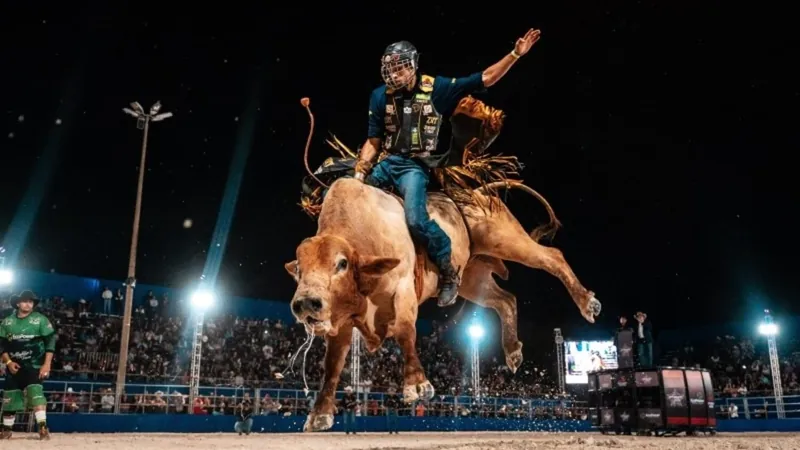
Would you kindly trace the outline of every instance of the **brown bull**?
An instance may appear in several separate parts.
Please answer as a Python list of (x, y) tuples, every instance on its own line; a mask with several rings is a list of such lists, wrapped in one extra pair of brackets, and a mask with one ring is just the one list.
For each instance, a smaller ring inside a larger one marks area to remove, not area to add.
[[(296, 250), (297, 259), (284, 265), (298, 284), (290, 307), (297, 320), (312, 327), (316, 335), (325, 335), (327, 347), (324, 364), (325, 375), (321, 391), (305, 426), (305, 431), (319, 431), (332, 427), (334, 410), (334, 394), (350, 347), (353, 327), (361, 331), (368, 351), (374, 352), (386, 338), (394, 337), (404, 353), (404, 402), (433, 398), (434, 389), (426, 377), (416, 352), (416, 322), (419, 304), (436, 294), (438, 278), (434, 264), (427, 263), (415, 278), (416, 251), (405, 222), (403, 207), (398, 199), (383, 191), (350, 178), (342, 178), (333, 183), (324, 200), (318, 220), (317, 235), (304, 240)], [(430, 193), (428, 199), (428, 209), (431, 216), (451, 238), (454, 266), (463, 268), (460, 296), (497, 312), (502, 322), (502, 342), (508, 367), (515, 372), (522, 361), (521, 344), (517, 335), (517, 308), (515, 296), (499, 287), (494, 280), (493, 273), (506, 280), (508, 275), (504, 260), (517, 262), (533, 268), (543, 269), (560, 279), (585, 318), (591, 323), (600, 311), (600, 303), (583, 287), (558, 249), (540, 245), (535, 237), (541, 235), (542, 227), (529, 235), (499, 198), (490, 196), (482, 191), (474, 191), (474, 202), (459, 205), (442, 193)], [(514, 184), (538, 197), (548, 208), (551, 220), (548, 226), (555, 227), (558, 223), (545, 200), (525, 185)]]

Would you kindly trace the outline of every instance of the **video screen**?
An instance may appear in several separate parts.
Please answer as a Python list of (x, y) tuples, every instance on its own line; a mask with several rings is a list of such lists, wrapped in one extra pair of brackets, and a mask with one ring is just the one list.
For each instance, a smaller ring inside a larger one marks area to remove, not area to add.
[(567, 384), (588, 384), (588, 372), (593, 371), (607, 369), (614, 369), (618, 368), (616, 347), (614, 345), (612, 340), (607, 341), (564, 341), (565, 351), (566, 375), (565, 380)]

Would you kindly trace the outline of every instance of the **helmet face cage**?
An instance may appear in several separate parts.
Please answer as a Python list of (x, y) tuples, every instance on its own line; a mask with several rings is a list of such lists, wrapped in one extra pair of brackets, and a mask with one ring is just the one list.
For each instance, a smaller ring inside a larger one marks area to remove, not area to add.
[(381, 73), (383, 79), (389, 89), (400, 89), (410, 84), (416, 72), (418, 55), (415, 49), (409, 51), (385, 54), (382, 58)]

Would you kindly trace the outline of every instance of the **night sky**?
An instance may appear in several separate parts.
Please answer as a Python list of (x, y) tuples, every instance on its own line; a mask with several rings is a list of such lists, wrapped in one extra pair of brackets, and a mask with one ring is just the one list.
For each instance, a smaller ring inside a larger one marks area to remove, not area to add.
[[(298, 207), (308, 118), (298, 99), (309, 95), (318, 122), (310, 162), (314, 168), (333, 153), (322, 141), (330, 131), (354, 148), (366, 139), (368, 95), (380, 82), (379, 57), (388, 43), (407, 38), (419, 48), (423, 73), (460, 77), (486, 68), (512, 49), (514, 41), (530, 27), (542, 29), (542, 39), (482, 100), (507, 112), (506, 126), (491, 151), (517, 155), (526, 166), (522, 177), (549, 200), (564, 226), (552, 244), (562, 249), (581, 281), (604, 303), (602, 328), (610, 328), (617, 314), (645, 310), (657, 328), (744, 318), (768, 305), (782, 314), (800, 314), (798, 275), (796, 156), (800, 143), (796, 25), (778, 11), (720, 9), (709, 2), (635, 2), (592, 5), (586, 2), (535, 2), (488, 10), (486, 5), (455, 10), (418, 2), (404, 11), (375, 3), (367, 10), (306, 2), (269, 9), (267, 4), (172, 9), (165, 4), (38, 11), (7, 11), (3, 64), (0, 205), (0, 239), (10, 249), (7, 230), (18, 211), (37, 210), (18, 267), (119, 280), (126, 276), (141, 137), (134, 120), (120, 110), (136, 99), (147, 108), (158, 99), (174, 117), (151, 127), (137, 276), (141, 282), (182, 287), (201, 275), (235, 150), (249, 142), (250, 149), (220, 276), (221, 287), (236, 295), (289, 300), (295, 285), (283, 268), (302, 238), (314, 234), (316, 226)], [(521, 317), (547, 328), (582, 321), (563, 286), (551, 275), (511, 264), (511, 280), (502, 284), (519, 296)], [(526, 194), (512, 193), (509, 204), (527, 230), (546, 219), (545, 211)], [(41, 204), (20, 205), (25, 194), (41, 190)]]

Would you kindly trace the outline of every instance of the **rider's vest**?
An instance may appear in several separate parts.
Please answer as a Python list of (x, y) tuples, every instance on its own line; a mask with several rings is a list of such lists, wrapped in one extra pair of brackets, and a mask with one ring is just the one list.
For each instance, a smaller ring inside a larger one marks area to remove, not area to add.
[(385, 135), (383, 147), (388, 153), (411, 153), (434, 152), (437, 147), (439, 130), (441, 125), (442, 115), (435, 110), (431, 97), (434, 86), (434, 77), (423, 74), (410, 96), (387, 89), (386, 108), (384, 121), (385, 127)]

